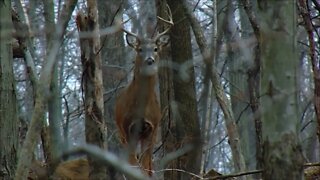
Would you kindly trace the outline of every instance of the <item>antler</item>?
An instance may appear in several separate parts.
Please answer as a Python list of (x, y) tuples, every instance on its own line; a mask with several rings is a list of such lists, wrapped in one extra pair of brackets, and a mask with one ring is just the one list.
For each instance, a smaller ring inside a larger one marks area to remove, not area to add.
[[(126, 32), (126, 33), (131, 35), (137, 38), (138, 38), (138, 35), (125, 29), (124, 27), (123, 29), (123, 26), (121, 28), (122, 31)], [(121, 23), (123, 25), (123, 24), (127, 23), (130, 19), (129, 17), (129, 19)]]
[[(167, 13), (169, 20), (166, 20), (158, 16), (156, 17), (158, 18), (162, 21), (170, 25), (167, 29), (160, 33), (158, 33), (155, 39), (157, 39), (163, 35), (167, 33), (174, 24), (173, 22), (172, 13), (170, 8), (167, 3)], [(121, 29), (128, 34), (138, 38), (139, 37), (138, 35), (127, 30), (122, 27)], [(129, 21), (131, 19), (129, 19), (123, 22), (122, 21), (122, 25)]]
[(138, 35), (127, 30), (123, 28), (121, 28), (122, 30), (128, 34), (129, 34), (137, 38), (138, 38)]
[(168, 32), (174, 24), (173, 22), (172, 13), (170, 8), (167, 3), (167, 10), (168, 8), (167, 14), (169, 18), (169, 20), (166, 20), (158, 16), (157, 17), (164, 22), (170, 25), (167, 29), (160, 33), (158, 33), (155, 39), (157, 39)]

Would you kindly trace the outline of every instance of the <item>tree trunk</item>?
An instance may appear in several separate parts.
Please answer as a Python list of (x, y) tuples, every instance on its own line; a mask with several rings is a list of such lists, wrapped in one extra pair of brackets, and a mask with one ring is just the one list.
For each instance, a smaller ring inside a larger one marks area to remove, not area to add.
[[(80, 36), (81, 58), (83, 69), (83, 84), (85, 99), (85, 126), (86, 142), (90, 144), (94, 144), (103, 149), (106, 149), (106, 143), (105, 138), (106, 129), (105, 122), (103, 118), (104, 113), (103, 98), (102, 73), (102, 67), (100, 55), (100, 46), (99, 25), (97, 13), (97, 5), (95, 0), (88, 0), (88, 15), (86, 18), (83, 14), (78, 14), (77, 18), (78, 28), (81, 32), (87, 31), (92, 33), (93, 37), (89, 38), (81, 38), (81, 33)], [(106, 168), (93, 159), (88, 156), (88, 161), (90, 166), (89, 179), (106, 179)]]
[[(168, 0), (168, 4), (173, 14), (174, 25), (171, 30), (170, 36), (171, 42), (171, 48), (172, 60), (179, 65), (179, 69), (174, 69), (173, 78), (173, 85), (175, 97), (175, 102), (177, 109), (174, 116), (177, 126), (177, 136), (182, 148), (185, 145), (192, 145), (193, 150), (178, 159), (178, 168), (197, 174), (199, 174), (201, 162), (202, 146), (202, 142), (198, 117), (197, 113), (197, 109), (195, 87), (195, 77), (192, 57), (193, 59), (192, 53), (190, 29), (190, 25), (187, 19), (184, 18), (185, 14), (181, 1), (172, 0)], [(187, 175), (183, 174), (176, 179), (188, 179)], [(182, 67), (187, 65), (186, 70)]]
[(18, 139), (18, 126), (16, 92), (14, 76), (13, 71), (13, 63), (12, 40), (12, 31), (11, 4), (11, 0), (7, 0), (3, 1), (0, 1), (0, 13), (2, 18), (0, 20), (0, 87), (0, 152), (0, 179), (8, 180), (14, 178), (15, 171), (17, 163)]
[[(262, 126), (260, 108), (260, 98), (259, 100), (260, 92), (260, 85), (261, 77), (260, 73), (261, 65), (261, 50), (260, 33), (260, 29), (257, 18), (256, 19), (256, 14), (253, 7), (257, 7), (255, 1), (249, 0), (241, 0), (242, 4), (247, 15), (253, 30), (257, 43), (254, 48), (254, 52), (253, 63), (249, 68), (247, 72), (248, 78), (247, 77), (248, 85), (250, 107), (252, 111), (253, 115), (253, 119), (255, 126), (255, 143), (256, 151), (255, 149), (256, 155), (256, 168), (261, 170), (262, 166), (261, 164), (262, 160)], [(244, 18), (240, 21), (243, 22)]]
[[(161, 110), (162, 114), (161, 129), (161, 136), (163, 145), (163, 149), (162, 156), (165, 156), (170, 153), (175, 151), (178, 147), (177, 130), (176, 131), (177, 126), (175, 120), (174, 122), (173, 113), (172, 102), (174, 101), (173, 80), (172, 68), (170, 66), (170, 48), (166, 47), (160, 52), (160, 57), (161, 61), (160, 62), (162, 66), (159, 69), (159, 80), (160, 98)], [(167, 2), (158, 0), (156, 3), (157, 7), (157, 15), (162, 18), (167, 19)], [(174, 179), (178, 176), (178, 172), (173, 170), (174, 171), (164, 171), (164, 179)], [(164, 167), (159, 168), (176, 169), (178, 168), (178, 161), (179, 160), (175, 159), (171, 161), (170, 160), (169, 164), (164, 164)], [(157, 26), (158, 31), (160, 32), (164, 31), (167, 27), (160, 21)]]
[[(247, 61), (254, 62), (254, 51), (248, 48), (247, 44), (243, 43), (241, 39), (249, 38), (252, 34), (252, 28), (248, 19), (243, 9), (240, 9), (241, 37), (239, 32), (235, 30), (240, 29), (235, 20), (235, 14), (234, 16), (235, 8), (233, 4), (230, 8), (232, 14), (229, 15), (229, 20), (227, 30), (226, 29), (227, 49), (229, 58), (227, 59), (230, 69), (229, 73), (230, 79), (230, 88), (232, 108), (239, 132), (240, 141), (244, 159), (246, 164), (247, 170), (252, 170), (256, 168), (256, 147), (256, 140), (254, 118), (253, 114), (247, 102), (250, 102), (247, 77), (248, 66), (246, 66)], [(230, 46), (232, 42), (236, 42), (238, 48), (233, 48)]]
[(263, 133), (263, 162), (264, 168), (263, 175), (263, 179), (270, 180), (290, 179), (294, 180), (303, 179), (303, 158), (300, 144), (298, 136), (298, 128), (299, 118), (297, 112), (296, 85), (296, 68), (298, 64), (298, 59), (295, 43), (296, 25), (295, 21), (296, 13), (295, 11), (296, 5), (293, 1), (269, 1), (262, 5), (260, 10), (261, 20), (261, 29), (263, 33), (261, 37), (262, 51), (262, 67), (263, 71), (261, 80), (263, 96), (261, 97)]
[[(48, 128), (44, 127), (47, 132), (45, 141), (47, 142), (47, 150), (45, 155), (47, 163), (48, 171), (49, 175), (53, 174), (55, 168), (58, 164), (58, 159), (62, 152), (64, 147), (62, 142), (61, 131), (60, 127), (61, 127), (62, 112), (60, 90), (58, 78), (59, 70), (56, 62), (53, 68), (52, 80), (50, 86), (50, 98), (48, 101), (49, 124)], [(52, 0), (44, 1), (44, 9), (46, 33), (47, 48), (46, 49), (46, 57), (49, 54), (51, 45), (52, 41), (54, 37), (51, 36), (55, 25), (54, 20), (55, 19), (54, 12), (54, 4)]]
[[(247, 105), (249, 98), (247, 87), (246, 74), (244, 73), (248, 69), (244, 69), (246, 66), (243, 65), (245, 58), (238, 58), (242, 56), (239, 50), (232, 49), (229, 45), (233, 42), (239, 42), (240, 38), (238, 34), (231, 33), (237, 29), (234, 18), (233, 14), (228, 14), (228, 25), (225, 36), (227, 41), (227, 64), (229, 65), (230, 89), (232, 109), (239, 134), (240, 142), (241, 147), (246, 168), (248, 165), (252, 164), (251, 167), (255, 168), (255, 162), (254, 164), (255, 156), (255, 134), (253, 121), (251, 112)], [(231, 5), (231, 12), (235, 11)], [(238, 47), (241, 47), (240, 43)], [(243, 171), (248, 169), (242, 169)]]
[[(114, 106), (117, 92), (117, 88), (125, 82), (127, 73), (121, 66), (122, 65), (126, 64), (126, 59), (124, 55), (124, 43), (123, 32), (119, 31), (118, 33), (112, 34), (107, 35), (100, 38), (101, 44), (101, 52), (100, 50), (102, 65), (102, 71), (104, 94), (104, 119), (107, 124), (108, 129), (107, 133), (107, 137), (108, 150), (117, 154), (118, 154), (120, 147), (119, 139), (117, 135), (115, 122), (114, 117)], [(114, 25), (117, 19), (123, 15), (123, 1), (103, 0), (98, 0), (99, 24), (100, 30)], [(108, 174), (110, 179), (115, 179), (115, 172), (114, 168), (108, 166)]]

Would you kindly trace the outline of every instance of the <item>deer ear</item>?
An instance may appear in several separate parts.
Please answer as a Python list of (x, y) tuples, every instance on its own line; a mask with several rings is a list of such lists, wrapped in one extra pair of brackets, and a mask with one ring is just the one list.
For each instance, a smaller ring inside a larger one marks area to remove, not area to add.
[(163, 35), (157, 38), (156, 42), (157, 46), (158, 46), (162, 47), (167, 45), (169, 42), (169, 38), (170, 40), (169, 35), (165, 35), (167, 34)]
[(126, 40), (129, 46), (133, 48), (139, 47), (137, 46), (140, 44), (140, 40), (138, 39), (139, 38), (130, 34), (127, 34), (126, 36)]

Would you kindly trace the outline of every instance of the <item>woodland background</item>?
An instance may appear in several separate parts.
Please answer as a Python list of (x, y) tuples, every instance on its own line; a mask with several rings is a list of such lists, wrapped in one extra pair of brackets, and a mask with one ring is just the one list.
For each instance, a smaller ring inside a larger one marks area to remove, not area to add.
[[(155, 172), (154, 179), (215, 179), (230, 177), (241, 179), (316, 179), (320, 177), (320, 69), (319, 50), (320, 4), (319, 0), (163, 0), (150, 1), (144, 0), (0, 0), (0, 131), (0, 179), (39, 179), (50, 176), (58, 178), (122, 179), (126, 176), (135, 179), (145, 179), (144, 175), (125, 163), (114, 122), (113, 107), (117, 92), (130, 81), (135, 53), (126, 45), (121, 27), (136, 32), (145, 27), (160, 31), (167, 27), (156, 16), (166, 19), (167, 3), (172, 12), (174, 24), (170, 31), (170, 44), (161, 55), (161, 65), (159, 71), (159, 97), (163, 116), (154, 155)], [(87, 32), (79, 33), (76, 23), (80, 13), (87, 18)], [(80, 38), (89, 42), (85, 50), (89, 55), (89, 62), (81, 62)], [(94, 93), (84, 94), (84, 85), (92, 87)], [(93, 81), (92, 76), (99, 77), (100, 82)]]

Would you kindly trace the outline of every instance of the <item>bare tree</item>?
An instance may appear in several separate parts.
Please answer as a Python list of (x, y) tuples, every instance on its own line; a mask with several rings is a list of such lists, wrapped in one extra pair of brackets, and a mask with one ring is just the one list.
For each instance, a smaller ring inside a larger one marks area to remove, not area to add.
[(262, 58), (262, 65), (263, 73), (261, 81), (261, 89), (262, 93), (261, 102), (263, 102), (261, 111), (262, 115), (263, 155), (263, 163), (264, 167), (263, 176), (264, 179), (303, 179), (303, 158), (300, 144), (298, 136), (298, 126), (299, 120), (297, 112), (296, 85), (296, 74), (295, 72), (298, 64), (298, 60), (296, 52), (296, 43), (294, 38), (296, 31), (296, 24), (294, 18), (296, 13), (295, 8), (296, 4), (292, 1), (268, 1), (261, 5), (259, 12), (261, 19), (261, 30), (265, 33), (261, 36)]
[[(177, 126), (177, 137), (179, 143), (175, 146), (182, 148), (188, 145), (192, 145), (192, 150), (178, 159), (178, 168), (198, 174), (200, 170), (202, 147), (202, 142), (199, 121), (197, 111), (195, 84), (195, 76), (194, 72), (191, 42), (190, 25), (188, 19), (183, 18), (186, 12), (182, 5), (182, 1), (178, 1), (168, 0), (167, 2), (173, 14), (174, 25), (170, 33), (171, 45), (171, 55), (173, 62), (177, 63), (179, 69), (174, 69), (173, 74), (174, 103), (176, 107), (173, 115)], [(177, 179), (187, 179), (187, 174), (178, 174), (178, 177), (174, 177)]]
[[(194, 33), (196, 38), (197, 43), (200, 49), (204, 62), (206, 65), (206, 71), (208, 71), (210, 79), (212, 83), (213, 88), (215, 91), (215, 95), (218, 102), (223, 112), (225, 124), (226, 125), (227, 133), (229, 137), (229, 143), (231, 148), (234, 166), (237, 171), (242, 171), (246, 169), (242, 151), (240, 144), (240, 141), (238, 131), (232, 110), (231, 104), (223, 91), (217, 70), (213, 65), (213, 63), (210, 58), (212, 58), (219, 53), (221, 46), (214, 48), (215, 52), (211, 51), (210, 50), (199, 24), (195, 18), (190, 11), (190, 9), (186, 3), (184, 3), (184, 8), (187, 12), (188, 18), (191, 24)], [(227, 18), (222, 18), (224, 19), (222, 23), (226, 25)], [(231, 1), (228, 1), (228, 8), (230, 5)], [(221, 34), (218, 34), (219, 35), (221, 39)]]
[(43, 125), (43, 119), (45, 111), (46, 105), (48, 98), (49, 85), (51, 81), (51, 73), (53, 69), (55, 63), (57, 59), (56, 57), (59, 49), (64, 32), (73, 10), (77, 1), (69, 1), (65, 7), (62, 15), (61, 15), (57, 25), (56, 26), (56, 30), (54, 34), (55, 39), (51, 40), (53, 41), (51, 45), (51, 50), (49, 54), (45, 65), (42, 69), (40, 75), (39, 81), (37, 83), (37, 88), (36, 101), (35, 108), (33, 113), (32, 118), (26, 137), (25, 141), (19, 155), (17, 170), (15, 175), (15, 179), (22, 179), (27, 177), (28, 172), (28, 168), (31, 164), (33, 156), (33, 152), (35, 148), (37, 142), (37, 138), (40, 133), (41, 129)]
[[(45, 159), (46, 157), (46, 162), (48, 166), (48, 174), (49, 176), (53, 173), (55, 168), (58, 164), (58, 160), (64, 150), (60, 147), (64, 147), (61, 135), (61, 123), (62, 116), (61, 97), (60, 92), (61, 94), (61, 89), (59, 85), (59, 74), (58, 63), (56, 62), (53, 68), (52, 80), (50, 86), (50, 93), (51, 95), (48, 101), (48, 110), (49, 116), (48, 118), (49, 122), (49, 126), (45, 125), (43, 130), (44, 134), (43, 140), (43, 144), (45, 144), (46, 152), (44, 148)], [(44, 7), (44, 12), (46, 32), (46, 39), (47, 43), (46, 52), (47, 57), (49, 54), (51, 45), (53, 37), (52, 35), (52, 31), (55, 25), (54, 21), (55, 17), (54, 12), (54, 4), (52, 0), (48, 1), (43, 1)], [(43, 133), (40, 134), (43, 135)]]
[[(307, 2), (300, 0), (299, 1), (299, 9), (301, 14), (303, 18), (305, 30), (307, 31), (308, 38), (309, 42), (309, 49), (310, 59), (312, 66), (313, 74), (314, 86), (314, 105), (316, 116), (317, 124), (318, 122), (317, 130), (318, 140), (320, 144), (320, 92), (320, 69), (319, 65), (320, 59), (319, 61), (319, 56), (316, 55), (320, 53), (316, 51), (317, 47), (317, 44), (315, 39), (314, 32), (318, 32), (317, 31), (314, 27), (312, 20), (312, 14), (310, 9), (308, 5), (307, 7)], [(320, 11), (320, 6), (319, 2), (315, 1), (313, 1), (314, 4), (318, 11), (319, 13)]]
[(18, 124), (16, 92), (16, 86), (14, 78), (13, 70), (13, 66), (12, 35), (13, 27), (11, 13), (11, 0), (0, 1), (0, 10), (1, 14), (0, 25), (0, 54), (1, 52), (0, 61), (0, 117), (0, 127), (1, 131), (0, 136), (0, 179), (13, 179), (15, 173), (17, 161), (18, 139)]
[[(173, 78), (173, 73), (171, 65), (171, 58), (170, 47), (166, 46), (160, 54), (160, 59), (161, 59), (160, 63), (159, 74), (159, 82), (160, 100), (162, 116), (161, 125), (161, 135), (163, 147), (162, 157), (167, 157), (165, 156), (176, 151), (177, 146), (178, 142), (177, 135), (177, 123), (174, 119), (173, 114), (173, 107), (172, 105), (174, 101)], [(157, 15), (160, 17), (166, 18), (167, 14), (167, 6), (168, 6), (166, 1), (157, 1)], [(178, 169), (178, 159), (172, 159), (169, 163), (164, 166), (159, 168)], [(164, 179), (173, 179), (178, 177), (177, 172), (173, 170), (171, 171), (164, 171)], [(157, 27), (158, 27), (158, 31), (162, 31), (168, 27), (161, 22), (158, 22)]]
[[(105, 134), (107, 129), (106, 128), (104, 118), (103, 88), (102, 77), (102, 65), (100, 51), (101, 46), (100, 45), (99, 26), (98, 15), (97, 2), (94, 0), (87, 0), (88, 7), (87, 11), (88, 15), (86, 15), (79, 13), (77, 16), (77, 25), (80, 33), (81, 58), (83, 69), (83, 86), (85, 98), (84, 106), (85, 114), (85, 122), (86, 142), (90, 144), (94, 144), (103, 149), (107, 148), (106, 147)], [(107, 174), (106, 173), (106, 167), (103, 166), (95, 160), (88, 156), (88, 161), (90, 166), (89, 175), (89, 179), (95, 179), (100, 178), (105, 179)], [(81, 37), (81, 32), (89, 32), (92, 37), (86, 38)]]

